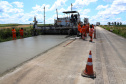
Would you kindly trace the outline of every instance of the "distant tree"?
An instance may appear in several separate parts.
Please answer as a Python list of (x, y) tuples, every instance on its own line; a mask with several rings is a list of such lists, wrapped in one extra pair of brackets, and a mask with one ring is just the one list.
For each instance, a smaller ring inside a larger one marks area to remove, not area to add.
[(117, 25), (119, 25), (119, 22), (117, 22)]
[(109, 21), (108, 23), (109, 27), (111, 23)]
[(116, 22), (114, 22), (114, 25), (116, 25)]
[(122, 22), (120, 22), (120, 25), (122, 25)]

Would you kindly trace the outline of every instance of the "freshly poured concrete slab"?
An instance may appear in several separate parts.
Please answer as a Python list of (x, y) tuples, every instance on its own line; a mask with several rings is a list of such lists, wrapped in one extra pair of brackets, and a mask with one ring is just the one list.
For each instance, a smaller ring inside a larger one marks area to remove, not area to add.
[(63, 35), (39, 35), (41, 36), (37, 36), (21, 39), (5, 42), (0, 43), (0, 74), (1, 74), (6, 71), (11, 69), (11, 68), (15, 67), (20, 64), (34, 57), (39, 54), (44, 52), (53, 47), (63, 42), (69, 38), (64, 38), (67, 36)]

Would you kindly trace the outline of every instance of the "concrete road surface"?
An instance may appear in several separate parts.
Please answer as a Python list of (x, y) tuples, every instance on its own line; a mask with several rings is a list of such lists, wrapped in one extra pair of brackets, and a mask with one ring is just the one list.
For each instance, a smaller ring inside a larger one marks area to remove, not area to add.
[[(0, 78), (0, 84), (126, 84), (126, 39), (123, 38), (103, 29), (99, 27), (97, 27), (97, 39), (94, 39), (92, 43), (88, 41), (90, 40), (88, 36), (87, 41), (83, 41), (82, 39), (70, 40), (67, 41), (54, 48), (34, 59), (26, 63), (5, 75)], [(83, 77), (81, 75), (82, 70), (86, 68), (85, 67), (89, 53), (90, 49), (92, 51), (93, 65), (94, 70), (96, 73), (96, 78), (94, 79)]]

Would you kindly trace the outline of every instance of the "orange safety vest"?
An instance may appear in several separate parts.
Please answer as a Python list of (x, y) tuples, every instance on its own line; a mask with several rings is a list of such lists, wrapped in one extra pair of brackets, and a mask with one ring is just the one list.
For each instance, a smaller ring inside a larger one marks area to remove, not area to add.
[(23, 36), (23, 30), (21, 29), (19, 31), (21, 36), (22, 34)]
[(87, 29), (86, 30), (88, 34), (89, 32), (89, 25), (87, 23), (86, 27), (87, 25)]
[(16, 30), (14, 29), (12, 29), (12, 34), (16, 34)]
[(82, 28), (82, 33), (85, 33), (86, 31), (86, 26), (83, 25)]
[(81, 26), (79, 24), (78, 26), (78, 30), (80, 33), (81, 29)]
[(92, 36), (94, 31), (94, 29), (92, 28), (90, 28), (89, 35)]
[(94, 25), (92, 25), (93, 30), (94, 29)]

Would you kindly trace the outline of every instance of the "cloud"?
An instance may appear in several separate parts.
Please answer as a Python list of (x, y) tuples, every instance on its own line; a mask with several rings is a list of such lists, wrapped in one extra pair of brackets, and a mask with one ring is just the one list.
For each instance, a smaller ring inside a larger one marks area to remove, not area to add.
[(52, 6), (50, 9), (51, 10), (55, 10), (56, 8), (64, 6), (66, 1), (68, 0), (57, 0)]
[[(22, 3), (23, 4), (22, 2), (17, 2), (9, 3), (6, 1), (1, 1), (0, 4), (0, 12), (5, 13), (19, 13), (24, 11), (25, 10), (21, 9), (23, 7)], [(17, 8), (12, 5), (15, 4), (18, 6), (16, 7), (21, 7), (19, 8)], [(18, 5), (19, 3), (21, 5)]]
[[(105, 5), (107, 6), (100, 5), (95, 9), (100, 10), (98, 13), (97, 14), (97, 15), (91, 17), (90, 21), (93, 22), (93, 21), (100, 22), (103, 24), (107, 24), (107, 22), (114, 21), (112, 22), (117, 21), (125, 22), (120, 19), (118, 18), (119, 19), (114, 18), (119, 14), (126, 11), (126, 0), (114, 0), (111, 5)], [(101, 11), (100, 8), (101, 9), (103, 10)]]
[(50, 6), (51, 5), (47, 5), (43, 4), (42, 6), (38, 5), (37, 5), (34, 7), (32, 7), (33, 11), (32, 12), (36, 13), (34, 12), (39, 13), (40, 13), (44, 11), (44, 6), (45, 8), (45, 9), (46, 12), (51, 10), (49, 8)]
[(33, 21), (34, 20), (32, 16), (31, 18), (28, 19), (28, 21)]
[(9, 10), (8, 9), (7, 13), (20, 13), (24, 11), (23, 9), (14, 8)]
[(4, 13), (2, 13), (2, 16), (1, 14), (0, 19), (6, 19), (10, 17), (8, 14)]
[(0, 8), (1, 12), (7, 12), (9, 9), (13, 7), (13, 6), (6, 1), (1, 1), (0, 4)]
[[(34, 7), (32, 7), (33, 11), (31, 12), (33, 12), (36, 13), (34, 12), (38, 13), (43, 12), (45, 6), (45, 10), (46, 12), (49, 11), (55, 10), (59, 8), (60, 7), (64, 6), (66, 1), (68, 0), (58, 0), (55, 2), (54, 3), (50, 8), (50, 5), (43, 4), (42, 6), (38, 5), (37, 5)], [(66, 10), (63, 8), (62, 8), (58, 11), (61, 12), (62, 10)]]
[(0, 9), (0, 13), (3, 12), (5, 11), (1, 8)]
[(104, 0), (102, 1), (108, 2), (112, 2), (114, 0)]
[(78, 10), (78, 11), (80, 15), (80, 16), (82, 22), (84, 18), (89, 18), (89, 16), (87, 15), (90, 11), (91, 13), (90, 9), (85, 9), (83, 10), (82, 9)]
[(74, 4), (73, 2), (73, 8), (76, 9), (83, 8), (83, 7), (88, 5), (93, 2), (96, 2), (98, 0), (76, 0)]
[(100, 5), (95, 9), (97, 10), (104, 9), (108, 8), (109, 5), (103, 6), (104, 5)]
[(15, 4), (17, 7), (22, 8), (24, 7), (23, 2), (20, 2), (16, 1), (18, 2), (14, 2), (11, 4)]
[(115, 21), (120, 22), (121, 22), (121, 18), (115, 18)]
[(59, 10), (58, 9), (58, 13), (63, 13), (61, 12), (66, 11), (66, 9), (62, 8)]
[(103, 24), (107, 24), (108, 21), (109, 23), (110, 19), (114, 19), (114, 16), (109, 15), (105, 16), (107, 15), (102, 15), (96, 14), (98, 15), (93, 15), (95, 16), (90, 17), (89, 22), (90, 22), (94, 24), (97, 22), (99, 22)]
[(111, 6), (109, 7), (111, 8), (107, 8), (103, 11), (98, 12), (98, 14), (105, 15), (115, 15), (120, 13), (126, 11), (126, 0), (114, 0)]
[(86, 14), (90, 12), (90, 9), (84, 9), (83, 14)]

